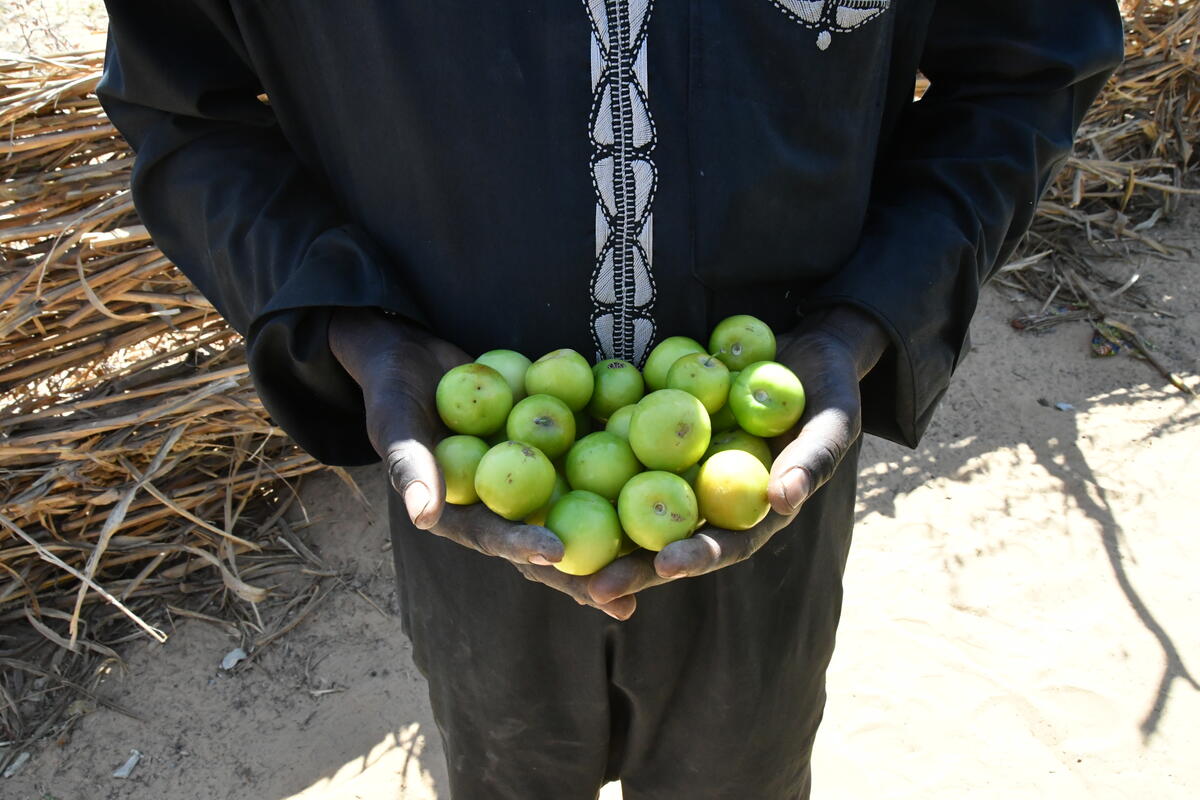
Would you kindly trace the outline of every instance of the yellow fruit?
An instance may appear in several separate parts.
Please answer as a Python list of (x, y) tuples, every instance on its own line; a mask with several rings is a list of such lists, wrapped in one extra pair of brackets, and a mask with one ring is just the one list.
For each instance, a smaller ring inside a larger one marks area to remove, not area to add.
[(715, 454), (702, 464), (694, 484), (700, 516), (706, 518), (710, 525), (729, 530), (745, 530), (753, 527), (765, 517), (770, 508), (767, 496), (769, 473), (758, 458), (742, 450), (726, 450)]

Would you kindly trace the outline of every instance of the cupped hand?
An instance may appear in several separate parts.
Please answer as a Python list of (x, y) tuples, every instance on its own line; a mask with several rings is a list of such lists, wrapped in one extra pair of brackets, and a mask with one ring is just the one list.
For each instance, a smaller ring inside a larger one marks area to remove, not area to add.
[(413, 525), (490, 556), (507, 559), (526, 578), (561, 591), (579, 603), (592, 606), (617, 619), (627, 619), (637, 606), (635, 597), (623, 596), (600, 602), (589, 594), (587, 578), (563, 574), (551, 565), (563, 557), (563, 543), (545, 527), (507, 521), (480, 504), (458, 506), (446, 503), (444, 482), (433, 452), (436, 442), (447, 433), (436, 410), (435, 393), (440, 377), (453, 367), (471, 360), (462, 350), (398, 318), (360, 309), (338, 309), (331, 319), (328, 336), (332, 353), (362, 388), (368, 434), (375, 449), (384, 460), (392, 487), (400, 494)]
[(806, 392), (806, 409), (796, 428), (771, 442), (775, 456), (768, 486), (769, 511), (763, 520), (749, 530), (735, 532), (705, 526), (687, 539), (672, 543), (657, 554), (640, 551), (615, 562), (591, 577), (588, 590), (595, 601), (604, 603), (671, 580), (708, 573), (748, 559), (774, 535), (792, 521), (807, 498), (830, 478), (861, 432), (861, 405), (858, 382), (876, 363), (889, 343), (885, 332), (874, 319), (848, 306), (838, 306), (811, 317), (798, 331), (778, 337), (778, 360), (799, 375)]

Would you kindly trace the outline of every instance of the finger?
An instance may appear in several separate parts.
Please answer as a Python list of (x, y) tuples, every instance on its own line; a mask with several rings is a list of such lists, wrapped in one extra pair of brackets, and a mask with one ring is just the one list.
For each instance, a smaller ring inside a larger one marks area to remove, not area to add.
[(769, 512), (758, 524), (745, 531), (730, 531), (714, 528), (703, 528), (688, 538), (667, 545), (654, 559), (654, 567), (660, 578), (669, 579), (697, 576), (744, 561), (760, 549), (767, 540), (790, 522), (791, 517)]
[(699, 575), (718, 569), (741, 559), (735, 556), (735, 551), (740, 549), (740, 543), (713, 529), (694, 533), (690, 538), (669, 544), (655, 557), (654, 564), (657, 573), (660, 577), (671, 579)]
[[(550, 531), (542, 526), (514, 523), (506, 523), (502, 520), (482, 529), (479, 537), (480, 547), (485, 552), (516, 562), (547, 566), (560, 561), (566, 552), (561, 540)], [(492, 514), (493, 520), (501, 519)]]
[(772, 508), (777, 514), (788, 515), (796, 513), (802, 503), (818, 488), (831, 477), (857, 434), (854, 418), (849, 412), (839, 408), (827, 408), (814, 415), (804, 426), (794, 440), (785, 447), (773, 463), (768, 486), (768, 499)]
[(591, 598), (598, 603), (609, 603), (619, 598), (632, 595), (639, 591), (668, 582), (673, 579), (658, 575), (654, 565), (654, 553), (640, 551), (616, 560), (590, 577), (587, 583), (587, 590)]
[(426, 446), (414, 438), (406, 437), (390, 442), (387, 447), (387, 468), (391, 485), (401, 495), (412, 524), (419, 529), (427, 530), (436, 525), (441, 516), (445, 501), (445, 486), (433, 452)]
[(607, 602), (599, 602), (591, 597), (587, 589), (588, 578), (584, 576), (574, 576), (563, 573), (553, 567), (547, 566), (518, 565), (518, 570), (527, 578), (563, 592), (580, 604), (595, 608), (615, 619), (622, 621), (626, 620), (635, 612), (637, 603), (636, 598), (632, 596), (619, 597)]
[(491, 556), (501, 557), (518, 564), (548, 565), (560, 561), (564, 554), (564, 545), (560, 539), (544, 527), (505, 520), (489, 510), (482, 503), (468, 506), (452, 506), (443, 513), (441, 521), (431, 531)]

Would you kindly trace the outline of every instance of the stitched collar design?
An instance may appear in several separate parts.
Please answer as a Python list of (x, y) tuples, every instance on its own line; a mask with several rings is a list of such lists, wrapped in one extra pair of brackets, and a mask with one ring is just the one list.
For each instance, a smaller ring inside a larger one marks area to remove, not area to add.
[(832, 32), (847, 33), (882, 15), (891, 6), (891, 0), (769, 0), (794, 21), (818, 32), (816, 44), (821, 51), (827, 49), (832, 41)]

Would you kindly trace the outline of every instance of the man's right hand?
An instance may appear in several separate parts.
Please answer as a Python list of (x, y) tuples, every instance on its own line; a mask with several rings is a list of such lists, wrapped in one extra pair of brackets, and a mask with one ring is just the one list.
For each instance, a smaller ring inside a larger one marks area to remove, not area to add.
[(433, 453), (435, 442), (447, 434), (436, 410), (435, 393), (440, 377), (453, 367), (471, 360), (462, 350), (398, 318), (390, 318), (375, 310), (338, 308), (331, 319), (328, 336), (332, 353), (363, 390), (368, 436), (385, 463), (393, 489), (400, 494), (413, 525), (465, 546), (510, 561), (526, 578), (558, 589), (581, 604), (593, 606), (617, 619), (626, 620), (636, 608), (636, 598), (630, 594), (605, 603), (597, 603), (588, 592), (588, 578), (565, 575), (550, 565), (563, 557), (563, 543), (547, 528), (506, 521), (479, 503), (469, 506), (446, 505), (444, 482)]

